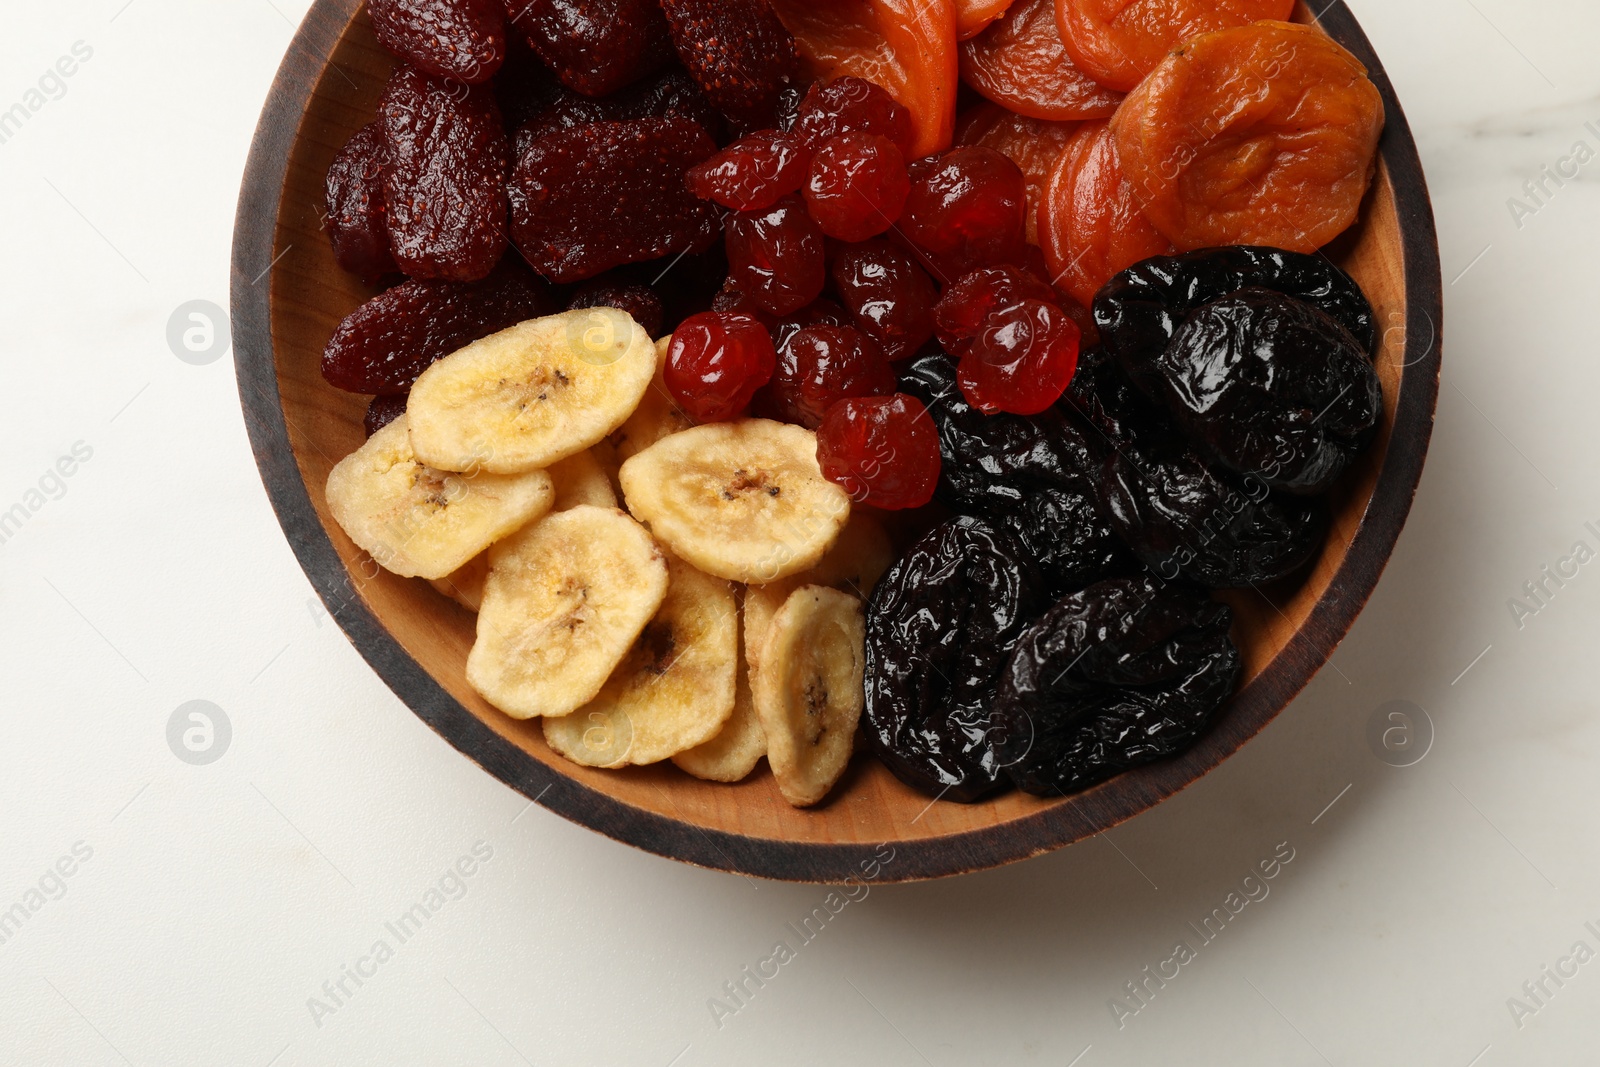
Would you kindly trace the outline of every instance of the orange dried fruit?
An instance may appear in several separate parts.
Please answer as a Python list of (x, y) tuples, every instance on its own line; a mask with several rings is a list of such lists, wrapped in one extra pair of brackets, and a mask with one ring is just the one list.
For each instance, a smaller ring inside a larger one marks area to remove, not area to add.
[(1061, 39), (1079, 68), (1106, 87), (1125, 92), (1133, 90), (1147, 74), (1154, 70), (1174, 47), (1194, 35), (1241, 26), (1265, 19), (1286, 20), (1293, 9), (1294, 0), (1056, 0), (1056, 15)]
[(1119, 158), (1146, 216), (1181, 251), (1228, 244), (1262, 245), (1309, 253), (1323, 246), (1354, 223), (1374, 172), (1377, 145), (1384, 123), (1384, 104), (1361, 62), (1316, 27), (1278, 22), (1262, 22), (1196, 37), (1174, 52), (1125, 102), (1111, 122)]
[(1003, 15), (1014, 0), (956, 0), (958, 40), (965, 41), (974, 37)]
[(1039, 238), (1054, 284), (1087, 308), (1097, 292), (1112, 276), (1147, 257), (1172, 252), (1170, 243), (1145, 217), (1119, 163), (1115, 141), (1107, 122), (1084, 123), (1056, 159), (1041, 201), (1038, 220)]
[(1017, 0), (998, 21), (960, 47), (960, 69), (962, 78), (983, 96), (1019, 114), (1055, 121), (1107, 118), (1115, 112), (1122, 94), (1103, 87), (1075, 64), (1062, 42), (1055, 20), (1055, 0)]
[(1027, 185), (1027, 241), (1038, 244), (1037, 216), (1044, 190), (1061, 151), (1080, 127), (1077, 122), (1051, 122), (1016, 114), (992, 103), (982, 102), (964, 111), (958, 119), (955, 140), (956, 145), (978, 145), (995, 149), (1010, 158), (1023, 172)]
[(803, 67), (815, 77), (830, 79), (852, 75), (878, 84), (912, 113), (914, 137), (908, 160), (943, 150), (951, 144), (959, 79), (957, 51), (957, 14), (955, 0), (774, 0), (773, 7), (779, 18), (796, 38)]

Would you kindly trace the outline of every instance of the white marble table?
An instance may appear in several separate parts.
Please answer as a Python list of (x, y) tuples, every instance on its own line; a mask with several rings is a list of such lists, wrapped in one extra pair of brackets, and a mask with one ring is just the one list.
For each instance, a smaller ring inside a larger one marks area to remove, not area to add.
[[(233, 200), (261, 100), (306, 0), (64, 0), (9, 6), (0, 38), (0, 111), (39, 87), (42, 105), (0, 144), (6, 251), (0, 271), (0, 512), (25, 502), (29, 518), (0, 544), (1, 676), (0, 1063), (29, 1065), (674, 1064), (1414, 1065), (1593, 1064), (1600, 1023), (1600, 698), (1600, 562), (1561, 564), (1579, 542), (1600, 550), (1600, 359), (1600, 159), (1600, 12), (1590, 0), (1352, 0), (1406, 105), (1433, 188), (1446, 280), (1445, 377), (1432, 453), (1411, 520), (1380, 588), (1329, 669), (1261, 737), (1195, 787), (1105, 836), (1031, 862), (940, 884), (872, 888), (736, 1006), (725, 991), (821, 902), (825, 892), (695, 870), (627, 849), (528, 805), (443, 744), (389, 693), (320, 610), (270, 512), (246, 443), (228, 358), (196, 366), (175, 358), (165, 335), (173, 310), (195, 299), (226, 305)], [(1399, 769), (1376, 758), (1365, 737), (1375, 711), (1397, 699), (1425, 708), (1436, 735), (1422, 762)], [(176, 708), (195, 699), (216, 704), (232, 726), (225, 756), (206, 766), (179, 762), (165, 733)], [(465, 856), (472, 876), (445, 880), (446, 903), (402, 941), (387, 929)], [(1276, 855), (1275, 878), (1243, 887), (1245, 876)], [(1196, 932), (1237, 890), (1236, 915)], [(1194, 958), (1168, 964), (1180, 939)]]

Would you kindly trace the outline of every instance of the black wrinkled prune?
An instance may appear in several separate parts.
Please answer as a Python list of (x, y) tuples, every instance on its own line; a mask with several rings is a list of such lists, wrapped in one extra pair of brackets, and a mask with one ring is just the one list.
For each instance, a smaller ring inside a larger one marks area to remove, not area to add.
[(1372, 307), (1354, 280), (1324, 257), (1264, 247), (1231, 246), (1147, 259), (1113, 277), (1094, 299), (1093, 312), (1105, 348), (1143, 392), (1157, 396), (1151, 363), (1164, 349), (1189, 314), (1201, 306), (1244, 288), (1267, 288), (1300, 299), (1340, 321), (1367, 354), (1375, 353), (1376, 329)]
[(1104, 446), (1109, 449), (1140, 444), (1164, 444), (1177, 436), (1165, 412), (1133, 386), (1102, 346), (1081, 351), (1078, 368), (1063, 400), (1099, 435)]
[(1016, 639), (1045, 604), (1040, 582), (1025, 550), (1001, 530), (971, 517), (957, 517), (934, 528), (904, 553), (876, 585), (866, 617), (866, 699), (862, 733), (867, 743), (902, 781), (932, 795), (963, 801), (974, 801), (1001, 786), (1000, 769), (988, 739), (988, 722), (996, 687)]
[(1196, 590), (1164, 585), (1147, 576), (1107, 580), (1061, 599), (1021, 635), (1001, 681), (991, 721), (991, 735), (999, 763), (1018, 788), (1035, 795), (1052, 797), (1081, 790), (1123, 771), (1174, 754), (1191, 745), (1236, 687), (1242, 659), (1229, 636), (1231, 610)]
[(955, 381), (955, 362), (942, 353), (916, 359), (901, 375), (901, 389), (923, 401), (938, 426), (942, 459), (938, 499), (955, 511), (977, 515), (1010, 529), (1038, 562), (1051, 593), (1065, 592), (1116, 571), (1124, 555), (1097, 498), (1100, 461), (1080, 430), (1056, 407), (1034, 416), (985, 415), (967, 404)]
[(1337, 321), (1312, 306), (1272, 290), (1250, 288), (1212, 302), (1191, 314), (1156, 361), (1162, 397), (1178, 426), (1206, 455), (1240, 474), (1256, 476), (1273, 487), (1308, 495), (1325, 491), (1367, 443), (1383, 409), (1380, 382), (1366, 353)]
[(1299, 570), (1322, 546), (1327, 527), (1327, 512), (1320, 502), (1273, 494), (1264, 482), (1247, 476), (1240, 485), (1210, 469), (1193, 450), (1183, 449), (1167, 454), (1149, 454), (1127, 446), (1106, 462), (1103, 499), (1114, 530), (1148, 568), (1167, 582), (1182, 579), (1217, 588), (1239, 587), (1278, 580)]

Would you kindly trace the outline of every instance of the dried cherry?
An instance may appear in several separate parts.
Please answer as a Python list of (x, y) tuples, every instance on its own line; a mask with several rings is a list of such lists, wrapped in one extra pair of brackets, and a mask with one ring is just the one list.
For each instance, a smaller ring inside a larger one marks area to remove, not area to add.
[(817, 151), (831, 138), (847, 133), (874, 134), (888, 138), (904, 153), (912, 152), (915, 138), (911, 114), (878, 84), (860, 77), (846, 76), (813, 84), (798, 105), (793, 134), (808, 151)]
[(725, 229), (729, 269), (728, 283), (747, 295), (750, 300), (770, 314), (780, 316), (795, 312), (817, 299), (826, 283), (825, 245), (822, 232), (806, 212), (800, 197), (790, 196), (761, 211), (737, 213), (728, 218)]
[(510, 183), (513, 236), (519, 250), (540, 273), (558, 282), (580, 281), (622, 264), (705, 250), (715, 243), (719, 230), (716, 208), (690, 194), (685, 183), (686, 170), (710, 157), (717, 148), (705, 130), (688, 119), (673, 117), (590, 124), (541, 137), (527, 148), (514, 168)]
[(935, 309), (936, 336), (947, 352), (960, 356), (968, 351), (990, 317), (998, 311), (1026, 300), (1050, 302), (1058, 299), (1050, 286), (1031, 272), (1018, 267), (1007, 265), (980, 269), (963, 276), (943, 293)]
[(814, 154), (805, 190), (807, 210), (827, 236), (847, 242), (864, 241), (889, 229), (900, 216), (910, 191), (903, 154), (889, 138), (872, 134), (846, 133), (828, 139)]
[(847, 397), (831, 405), (817, 429), (817, 458), (824, 477), (842, 487), (855, 503), (887, 510), (900, 510), (922, 507), (932, 500), (939, 477), (941, 458), (937, 432), (920, 400), (899, 393), (888, 396)]
[(466, 87), (433, 79), (406, 65), (393, 72), (378, 106), (386, 161), (384, 189), (392, 254), (402, 270), (416, 280), (436, 279), (465, 282), (485, 278), (505, 250), (507, 144), (495, 96), (487, 86)]
[(666, 22), (658, 5), (651, 0), (502, 0), (516, 25), (533, 49), (569, 88), (589, 96), (606, 96), (666, 66), (673, 58)]
[(367, 8), (375, 35), (382, 46), (428, 75), (469, 84), (485, 83), (498, 72), (506, 56), (506, 18), (498, 0), (368, 0)]
[(1048, 798), (1081, 790), (1123, 771), (1181, 752), (1198, 738), (1233, 691), (1241, 673), (1241, 656), (1229, 636), (1231, 609), (1195, 590), (1160, 583), (1149, 575), (1103, 581), (1061, 599), (1019, 637), (999, 685), (990, 725), (996, 760), (1019, 789)]
[(330, 235), (335, 259), (344, 270), (356, 275), (369, 285), (374, 284), (384, 275), (398, 270), (390, 249), (383, 184), (383, 149), (381, 131), (375, 122), (357, 131), (334, 158), (326, 178), (326, 205), (325, 227)]
[(1125, 92), (1134, 89), (1177, 45), (1194, 35), (1269, 19), (1288, 19), (1294, 0), (1131, 0), (1109, 4), (1102, 0), (1057, 0), (1056, 17), (1062, 40), (1078, 66), (1102, 85)]
[(1011, 535), (978, 519), (962, 516), (940, 524), (910, 547), (881, 578), (871, 598), (866, 621), (866, 697), (861, 734), (866, 743), (902, 781), (929, 794), (965, 802), (975, 801), (1003, 786), (1002, 766), (990, 742), (989, 719), (995, 691), (1017, 639), (1046, 603), (1030, 554)]
[(899, 228), (907, 239), (928, 254), (951, 279), (978, 267), (1019, 262), (1026, 246), (1026, 181), (1019, 167), (999, 151), (979, 146), (963, 146), (939, 156), (920, 159), (910, 166), (911, 190)]
[(1071, 381), (1077, 365), (1081, 335), (1078, 327), (1056, 303), (1027, 298), (991, 312), (958, 365), (958, 383), (968, 402), (986, 414), (1005, 412), (1021, 415), (1034, 415), (1054, 405)]
[(888, 359), (895, 362), (912, 356), (932, 337), (934, 330), (934, 307), (938, 297), (933, 281), (907, 252), (880, 239), (845, 247), (835, 258), (830, 272), (839, 299), (861, 329), (879, 343)]
[(777, 347), (777, 367), (762, 405), (777, 419), (815, 429), (833, 404), (848, 398), (892, 395), (896, 390), (896, 377), (877, 344), (859, 330), (848, 326), (817, 324), (800, 328), (786, 336)]
[(784, 197), (800, 191), (807, 178), (808, 156), (796, 139), (775, 130), (762, 130), (735, 141), (704, 162), (688, 171), (689, 188), (696, 196), (738, 211), (754, 211), (768, 208)]
[(980, 34), (960, 46), (960, 67), (963, 80), (986, 98), (1017, 113), (1039, 119), (1057, 121), (1108, 118), (1116, 111), (1123, 95), (1105, 88), (1074, 64), (1062, 42), (1055, 20), (1055, 0), (1016, 0), (1001, 18)]
[(774, 374), (775, 354), (766, 326), (751, 316), (734, 312), (710, 312), (691, 316), (680, 323), (672, 335), (663, 372), (664, 383), (679, 407), (698, 423), (730, 420), (742, 414), (759, 388), (765, 385)]
[(779, 95), (798, 75), (799, 59), (794, 38), (776, 15), (767, 0), (660, 0), (670, 26), (672, 40), (684, 66), (712, 102), (737, 123), (750, 130), (775, 126)]
[(1079, 127), (1077, 122), (1050, 122), (1016, 114), (985, 100), (965, 110), (958, 119), (955, 140), (956, 145), (977, 145), (994, 149), (1009, 157), (1023, 172), (1027, 187), (1026, 238), (1032, 245), (1040, 240), (1038, 225), (1040, 205), (1049, 179), (1062, 150)]

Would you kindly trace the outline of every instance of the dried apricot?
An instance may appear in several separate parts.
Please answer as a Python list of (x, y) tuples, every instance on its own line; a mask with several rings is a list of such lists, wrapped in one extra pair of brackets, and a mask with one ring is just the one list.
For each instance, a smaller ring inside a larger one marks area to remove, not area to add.
[(879, 85), (911, 112), (915, 134), (908, 160), (942, 150), (951, 144), (959, 79), (957, 51), (957, 16), (955, 0), (774, 0), (774, 10), (796, 38), (804, 67), (814, 76), (829, 79), (852, 75)]
[(1107, 118), (1115, 112), (1122, 94), (1106, 89), (1076, 66), (1064, 47), (1055, 20), (1054, 0), (1017, 0), (1003, 16), (980, 35), (960, 45), (960, 69), (963, 80), (987, 98), (1019, 114), (1055, 121)]
[(1061, 40), (1079, 68), (1101, 84), (1123, 92), (1131, 91), (1162, 62), (1172, 48), (1194, 35), (1240, 26), (1266, 19), (1288, 19), (1295, 0), (1056, 0), (1056, 15)]
[(1011, 5), (1014, 0), (956, 0), (958, 40), (965, 41), (977, 35), (1002, 16)]
[(1174, 52), (1127, 100), (1111, 122), (1119, 157), (1147, 218), (1181, 250), (1233, 244), (1270, 246), (1303, 252), (1315, 251), (1353, 224), (1374, 171), (1376, 147), (1384, 124), (1384, 103), (1359, 60), (1315, 27), (1277, 22), (1262, 22), (1196, 37)]
[(1146, 219), (1120, 165), (1114, 137), (1107, 122), (1085, 123), (1056, 159), (1038, 211), (1039, 239), (1055, 285), (1087, 307), (1103, 284), (1120, 271), (1148, 257), (1169, 252), (1172, 248), (1166, 238)]
[(1023, 172), (1027, 187), (1026, 235), (1030, 243), (1038, 243), (1037, 217), (1044, 190), (1061, 151), (1079, 128), (1077, 122), (1051, 122), (1016, 114), (992, 103), (984, 102), (967, 109), (958, 119), (955, 140), (956, 145), (978, 145), (994, 149), (1011, 159)]

